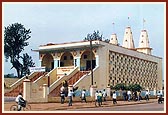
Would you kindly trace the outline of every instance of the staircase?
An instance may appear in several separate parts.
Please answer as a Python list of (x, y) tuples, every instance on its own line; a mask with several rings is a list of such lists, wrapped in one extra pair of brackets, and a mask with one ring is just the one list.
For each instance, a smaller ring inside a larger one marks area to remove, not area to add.
[[(23, 82), (20, 82), (14, 89), (10, 91), (5, 93), (4, 96), (11, 97), (16, 97), (19, 93), (19, 92), (23, 93)], [(38, 78), (43, 75), (46, 75), (48, 73), (46, 72), (38, 72), (38, 73), (30, 78), (31, 83), (32, 82), (36, 80)]]
[[(72, 85), (76, 82), (84, 75), (90, 73), (87, 71), (79, 71), (75, 74), (71, 77), (71, 78), (67, 80), (68, 84), (68, 85)], [(60, 96), (60, 88), (62, 87), (62, 83), (58, 85), (54, 90), (50, 92), (49, 97), (56, 97)]]

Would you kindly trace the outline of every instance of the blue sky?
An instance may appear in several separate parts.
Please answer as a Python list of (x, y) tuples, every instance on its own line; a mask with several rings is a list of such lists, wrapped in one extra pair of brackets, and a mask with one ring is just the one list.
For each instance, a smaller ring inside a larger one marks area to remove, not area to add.
[[(135, 45), (135, 47), (138, 47), (139, 41), (140, 31), (143, 29), (143, 17), (146, 21), (144, 27), (148, 32), (149, 39), (150, 45), (153, 49), (151, 54), (157, 56), (164, 58), (164, 51), (165, 47), (164, 44), (165, 40), (164, 35), (165, 29), (164, 31), (166, 13), (164, 15), (164, 9), (165, 7), (163, 3), (131, 3), (127, 4), (123, 3), (114, 3), (92, 3), (91, 4), (87, 3), (63, 3), (65, 4), (59, 3), (35, 3), (17, 3), (3, 4), (3, 29), (10, 24), (17, 22), (23, 24), (26, 28), (31, 30), (31, 37), (29, 40), (29, 46), (25, 47), (25, 52), (29, 53), (30, 57), (31, 55), (37, 67), (38, 65), (38, 52), (32, 52), (31, 49), (38, 49), (38, 45), (43, 45), (49, 43), (61, 43), (73, 41), (80, 41), (84, 39), (88, 33), (93, 33), (94, 30), (99, 30), (103, 35), (105, 39), (109, 39), (111, 34), (115, 32), (117, 34), (120, 45), (122, 45), (124, 32), (126, 26), (130, 25), (133, 33), (133, 37)], [(9, 62), (4, 62), (4, 74), (11, 73), (16, 73), (14, 69), (10, 71), (11, 65)], [(115, 23), (113, 27), (113, 23)]]

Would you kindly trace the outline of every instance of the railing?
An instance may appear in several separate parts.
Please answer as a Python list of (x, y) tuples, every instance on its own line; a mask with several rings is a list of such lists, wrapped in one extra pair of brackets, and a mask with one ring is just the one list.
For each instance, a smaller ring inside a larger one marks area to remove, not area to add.
[(65, 75), (56, 80), (53, 84), (50, 85), (49, 90), (49, 96), (57, 96), (55, 95), (59, 93), (56, 92), (59, 92), (62, 84), (62, 81), (66, 80), (66, 81), (70, 78), (75, 74), (77, 73), (75, 72), (80, 71), (78, 69), (80, 68), (76, 67), (75, 67), (73, 71), (67, 75)]
[[(16, 97), (20, 91), (21, 92), (23, 93), (23, 81), (26, 77), (25, 75), (24, 77), (20, 79), (13, 84), (11, 86), (11, 90), (10, 90), (3, 95), (6, 96), (12, 96)], [(34, 73), (32, 73), (29, 78), (31, 82), (32, 81), (33, 82), (35, 80), (40, 76), (44, 74), (43, 72), (37, 72), (39, 73), (36, 72)]]

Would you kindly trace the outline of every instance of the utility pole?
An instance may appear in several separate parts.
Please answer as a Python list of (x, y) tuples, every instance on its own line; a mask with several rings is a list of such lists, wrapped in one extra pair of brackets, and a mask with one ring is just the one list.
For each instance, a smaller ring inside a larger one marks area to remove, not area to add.
[(93, 58), (92, 51), (92, 39), (90, 37), (90, 56), (91, 60), (90, 58), (91, 62), (91, 85), (93, 85), (93, 71), (92, 62)]

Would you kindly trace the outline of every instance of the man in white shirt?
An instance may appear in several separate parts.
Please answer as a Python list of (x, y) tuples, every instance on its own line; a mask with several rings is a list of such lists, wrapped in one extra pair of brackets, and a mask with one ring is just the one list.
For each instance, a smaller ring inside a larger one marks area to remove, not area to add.
[(68, 106), (72, 106), (72, 99), (74, 92), (71, 90), (68, 92), (69, 104)]
[(118, 102), (116, 100), (117, 96), (115, 90), (113, 93), (113, 104), (116, 104)]
[(98, 91), (96, 91), (95, 96), (95, 106), (97, 106), (98, 98)]
[(131, 99), (131, 91), (129, 89), (127, 92), (128, 97), (128, 101), (132, 100)]
[(23, 104), (25, 104), (25, 101), (22, 96), (22, 93), (19, 93), (15, 100), (18, 105), (18, 111), (20, 111), (22, 107)]
[(81, 102), (83, 102), (83, 99), (87, 104), (86, 99), (86, 92), (84, 88), (81, 94)]
[(107, 94), (104, 88), (103, 93), (103, 98), (105, 102), (106, 100)]

